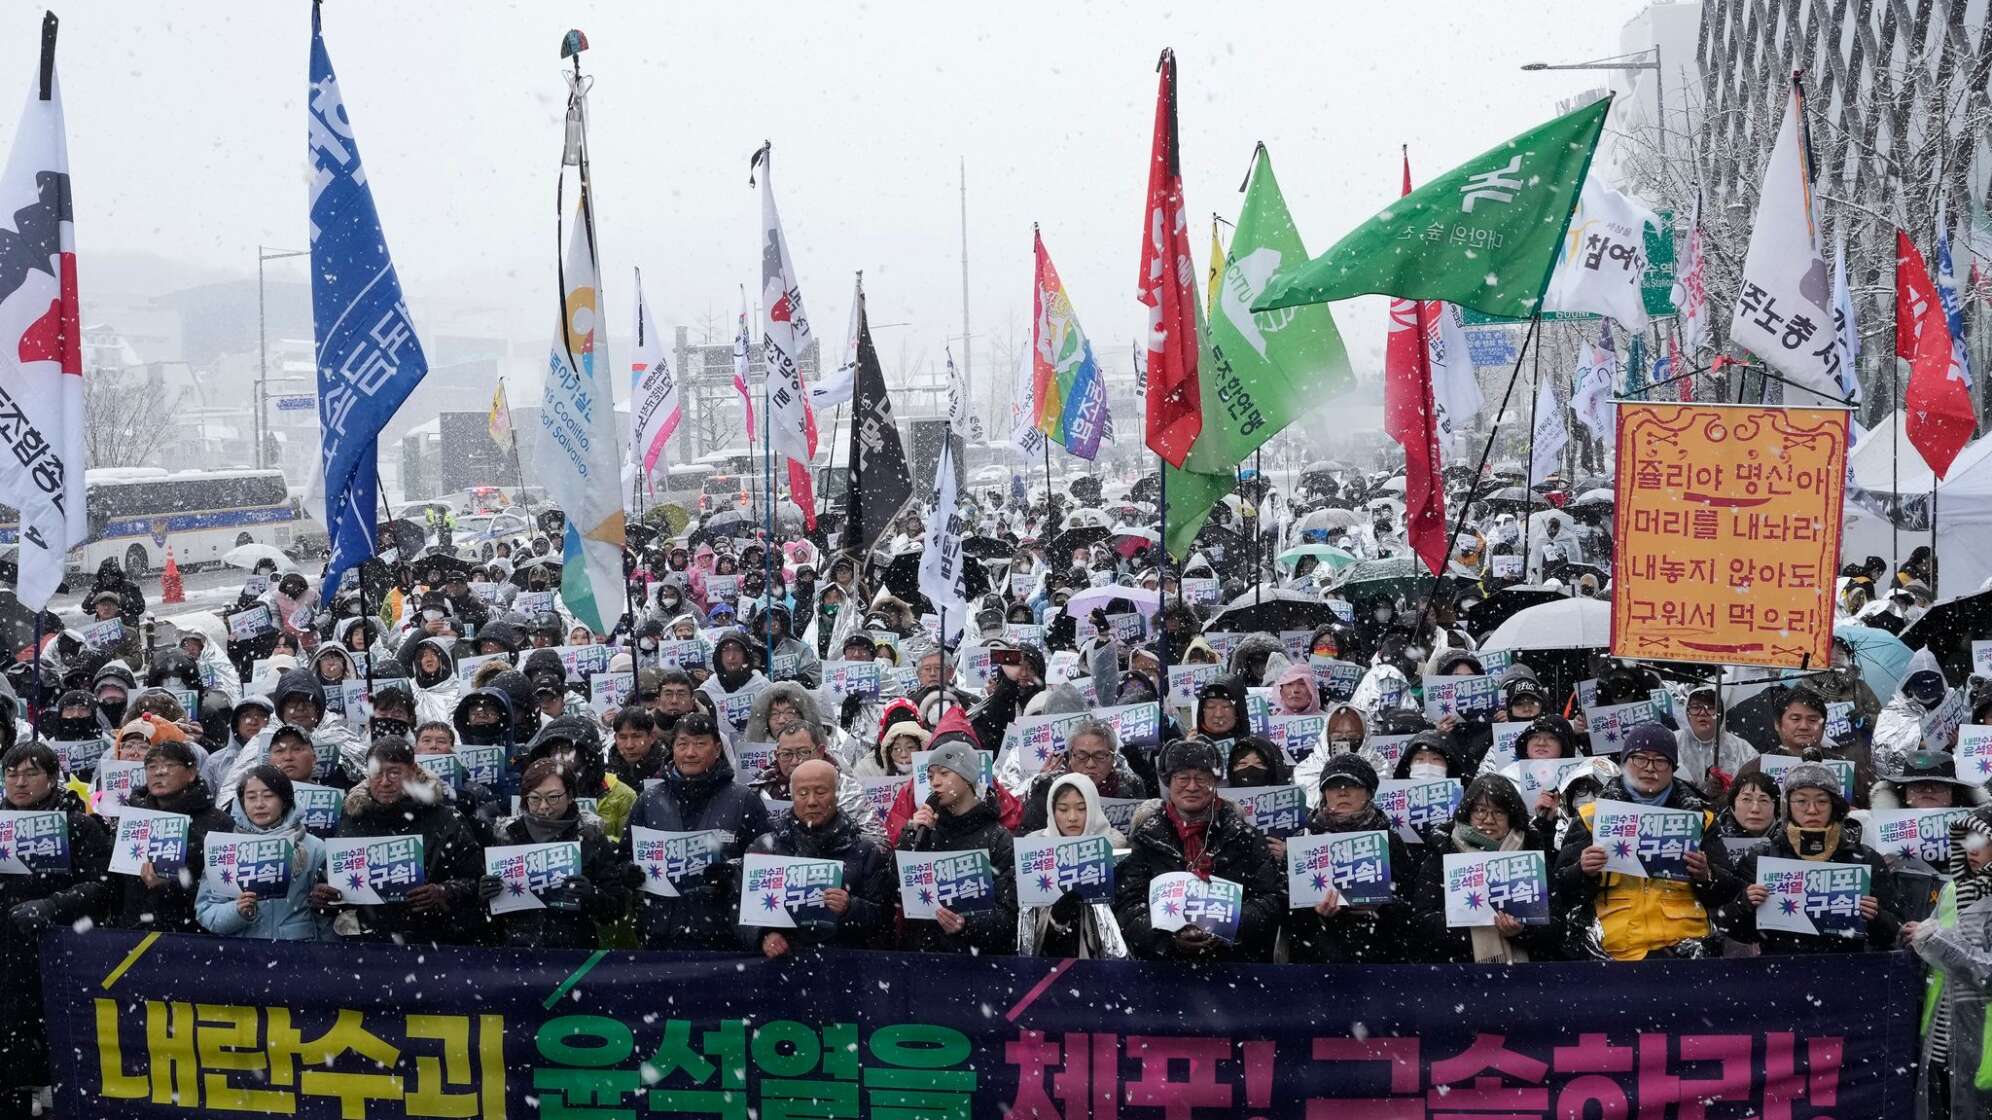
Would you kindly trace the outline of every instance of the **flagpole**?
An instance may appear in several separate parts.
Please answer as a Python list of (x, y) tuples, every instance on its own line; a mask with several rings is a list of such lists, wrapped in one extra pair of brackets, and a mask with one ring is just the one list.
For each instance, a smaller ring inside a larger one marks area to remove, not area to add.
[(1158, 711), (1157, 736), (1159, 741), (1167, 716), (1166, 709), (1170, 663), (1166, 625), (1161, 615), (1167, 601), (1168, 550), (1166, 537), (1167, 515), (1167, 474), (1168, 464), (1158, 450), (1157, 454), (1158, 470), (1158, 609), (1154, 622), (1157, 631), (1156, 646), (1160, 668), (1160, 686), (1157, 690), (1156, 704)]
[[(1899, 457), (1901, 433), (1905, 419), (1900, 383), (1899, 356), (1891, 344), (1889, 362), (1890, 380), (1891, 430), (1891, 488), (1890, 511), (1891, 533), (1891, 566), (1900, 564), (1902, 557), (1899, 538), (1902, 500), (1899, 482)], [(1892, 322), (1899, 325), (1899, 282), (1892, 290)], [(1898, 264), (1897, 275), (1899, 280), (1900, 268)]]
[[(1501, 416), (1504, 415), (1521, 370), (1523, 357), (1528, 353), (1532, 342), (1539, 344), (1538, 336), (1541, 323), (1541, 314), (1539, 310), (1531, 319), (1500, 405), (1493, 414), (1494, 420), (1477, 465), (1471, 477), (1476, 480), (1481, 478), (1499, 433)], [(1463, 527), (1466, 513), (1472, 503), (1463, 501), (1456, 513), (1446, 551), (1447, 558), (1452, 555)], [(1434, 578), (1421, 606), (1418, 618), (1412, 630), (1413, 634), (1421, 634), (1440, 580)]]
[[(1531, 504), (1528, 497), (1533, 493), (1533, 474), (1536, 447), (1537, 411), (1540, 393), (1540, 344), (1539, 340), (1534, 349), (1533, 361), (1528, 461), (1524, 473), (1524, 494), (1522, 520), (1523, 528), (1523, 550), (1521, 556), (1523, 582), (1527, 582), (1532, 533)], [(1499, 415), (1498, 411), (1494, 422), (1498, 427)], [(1475, 483), (1480, 479), (1476, 471)], [(1532, 325), (1530, 334), (1536, 328)]]

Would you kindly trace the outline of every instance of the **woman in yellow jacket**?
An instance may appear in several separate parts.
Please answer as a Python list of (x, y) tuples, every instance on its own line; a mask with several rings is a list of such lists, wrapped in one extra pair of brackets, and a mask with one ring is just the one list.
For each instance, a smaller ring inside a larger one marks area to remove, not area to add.
[[(1622, 773), (1605, 786), (1597, 799), (1583, 806), (1571, 824), (1558, 857), (1554, 886), (1558, 904), (1570, 920), (1574, 956), (1620, 960), (1674, 957), (1697, 958), (1705, 955), (1713, 930), (1711, 915), (1741, 890), (1720, 840), (1714, 834), (1715, 817), (1697, 790), (1675, 777), (1679, 749), (1675, 733), (1655, 721), (1631, 728), (1621, 754)], [(1686, 853), (1688, 881), (1637, 877), (1604, 870), (1608, 853), (1593, 840), (1594, 815), (1599, 801), (1617, 801), (1702, 812), (1703, 820), (1701, 850)]]

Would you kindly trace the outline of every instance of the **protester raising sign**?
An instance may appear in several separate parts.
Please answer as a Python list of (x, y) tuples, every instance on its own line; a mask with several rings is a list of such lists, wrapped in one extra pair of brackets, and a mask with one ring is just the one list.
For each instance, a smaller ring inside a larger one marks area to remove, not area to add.
[(1015, 845), (1014, 874), (1020, 906), (1050, 906), (1070, 891), (1085, 902), (1111, 903), (1114, 890), (1114, 863), (1110, 841), (1104, 836), (1019, 839)]
[(965, 914), (995, 909), (996, 899), (993, 866), (986, 851), (976, 849), (966, 851), (934, 852), (896, 851), (901, 902), (905, 917), (910, 920), (934, 920), (938, 910), (945, 908), (956, 914)]
[(752, 853), (743, 857), (737, 918), (742, 926), (769, 928), (801, 928), (834, 926), (839, 918), (828, 909), (825, 899), (827, 890), (844, 887), (842, 861)]
[(1297, 784), (1255, 788), (1220, 787), (1216, 792), (1234, 805), (1246, 819), (1267, 836), (1285, 838), (1304, 830), (1308, 810), (1304, 790)]
[(495, 915), (527, 910), (546, 909), (559, 889), (582, 873), (580, 845), (575, 841), (493, 846), (484, 849), (485, 875), (499, 880), (499, 892), (489, 900), (490, 912)]
[(1804, 934), (1858, 938), (1866, 933), (1866, 920), (1860, 910), (1860, 899), (1870, 893), (1870, 869), (1865, 865), (1805, 861), (1763, 856), (1756, 861), (1757, 883), (1769, 891), (1766, 900), (1755, 909), (1758, 930), (1776, 930)]
[(1393, 869), (1390, 861), (1389, 834), (1381, 830), (1290, 837), (1286, 844), (1287, 879), (1290, 906), (1295, 909), (1310, 908), (1321, 902), (1330, 887), (1336, 891), (1346, 906), (1376, 905), (1392, 900)]
[(679, 897), (681, 885), (702, 879), (716, 860), (720, 841), (725, 836), (708, 830), (686, 832), (662, 830), (633, 825), (627, 827), (632, 841), (632, 861), (644, 877), (640, 888), (643, 892), (665, 897)]
[(1636, 877), (1685, 881), (1691, 877), (1686, 864), (1686, 854), (1699, 850), (1704, 824), (1702, 812), (1650, 806), (1602, 799), (1595, 803), (1593, 842), (1606, 851), (1605, 871)]
[(1214, 876), (1206, 880), (1186, 872), (1169, 872), (1154, 877), (1150, 883), (1148, 900), (1150, 924), (1156, 931), (1175, 932), (1187, 927), (1195, 927), (1226, 943), (1235, 942), (1242, 913), (1242, 887), (1237, 883)]
[(1548, 890), (1545, 855), (1537, 851), (1450, 853), (1443, 856), (1445, 918), (1449, 929), (1496, 925), (1496, 916), (1505, 914), (1527, 924), (1545, 924), (1548, 920)]
[(1450, 820), (1462, 795), (1462, 785), (1457, 779), (1383, 779), (1373, 801), (1406, 843), (1424, 843), (1423, 831), (1432, 825)]
[(1870, 817), (1874, 832), (1872, 846), (1882, 856), (1918, 859), (1936, 869), (1947, 869), (1951, 851), (1950, 826), (1970, 814), (1970, 808), (1930, 809), (1874, 809)]
[(58, 810), (41, 811), (0, 810), (0, 875), (28, 875), (69, 870), (70, 850), (67, 814)]
[(404, 901), (409, 890), (425, 881), (424, 840), (420, 835), (372, 838), (330, 839), (325, 842), (327, 883), (340, 892), (340, 902), (351, 905), (377, 905)]
[(294, 841), (286, 836), (233, 833), (208, 833), (203, 842), (203, 883), (226, 897), (238, 897), (251, 892), (259, 898), (284, 898), (290, 887), (295, 850)]
[(141, 865), (150, 862), (154, 876), (170, 878), (187, 866), (190, 818), (184, 814), (146, 809), (126, 805), (119, 809), (117, 834), (109, 864), (110, 872), (136, 876), (141, 873)]

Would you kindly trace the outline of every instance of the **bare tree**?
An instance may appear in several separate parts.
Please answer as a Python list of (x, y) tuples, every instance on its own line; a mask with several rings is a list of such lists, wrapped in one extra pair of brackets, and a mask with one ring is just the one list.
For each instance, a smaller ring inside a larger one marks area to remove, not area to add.
[(88, 467), (96, 468), (150, 465), (157, 451), (176, 433), (179, 406), (185, 390), (166, 391), (163, 379), (139, 367), (97, 367), (84, 380), (85, 436)]

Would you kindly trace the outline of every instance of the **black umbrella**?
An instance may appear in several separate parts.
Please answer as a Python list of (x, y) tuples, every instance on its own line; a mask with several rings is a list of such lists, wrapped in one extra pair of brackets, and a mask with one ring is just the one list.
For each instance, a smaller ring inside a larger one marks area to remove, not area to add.
[(1213, 632), (1263, 632), (1276, 634), (1286, 630), (1310, 630), (1339, 621), (1339, 616), (1325, 603), (1297, 592), (1265, 588), (1259, 591), (1249, 591), (1233, 600), (1209, 620), (1203, 629)]
[(1529, 506), (1546, 507), (1548, 502), (1539, 495), (1533, 494), (1519, 486), (1506, 486), (1486, 495), (1483, 500), (1490, 505), (1511, 505), (1519, 507)]
[(1053, 536), (1047, 546), (1046, 555), (1053, 567), (1069, 567), (1073, 551), (1106, 541), (1112, 531), (1106, 526), (1065, 529)]
[(557, 586), (561, 580), (564, 565), (561, 560), (550, 555), (545, 557), (537, 557), (516, 566), (508, 577), (512, 583), (521, 588), (526, 587), (529, 576), (536, 571), (545, 572), (549, 586)]
[(1014, 553), (1014, 547), (998, 538), (977, 536), (966, 539), (963, 543), (963, 552), (967, 555), (984, 561), (997, 560), (1006, 560)]
[(413, 521), (406, 519), (395, 519), (378, 525), (377, 544), (382, 551), (393, 547), (402, 557), (413, 557), (426, 545), (427, 537), (425, 531)]
[(1129, 500), (1154, 505), (1160, 505), (1160, 475), (1145, 475), (1135, 481), (1129, 492)]
[[(883, 568), (877, 570), (876, 582), (890, 591), (895, 597), (917, 606), (931, 606), (921, 593), (919, 587), (919, 567), (924, 550), (916, 550), (895, 555)], [(970, 598), (981, 595), (988, 586), (986, 573), (980, 560), (972, 556), (964, 555), (963, 562), (966, 589)]]
[[(416, 558), (411, 564), (419, 579), (435, 587), (453, 578), (457, 578), (468, 582), (471, 577), (473, 564), (450, 553), (432, 552)], [(437, 573), (441, 573), (442, 579), (434, 578)]]
[(1928, 648), (1936, 658), (1947, 679), (1953, 683), (1965, 681), (1972, 669), (1971, 641), (1992, 635), (1992, 590), (1936, 603), (1900, 634), (1901, 641), (1912, 650)]
[(1562, 600), (1566, 597), (1562, 592), (1541, 587), (1525, 586), (1513, 586), (1497, 591), (1467, 612), (1465, 619), (1469, 632), (1477, 636), (1490, 634), (1511, 616), (1528, 607)]
[(1252, 538), (1207, 521), (1193, 542), (1192, 551), (1202, 552), (1220, 578), (1250, 573), (1254, 557)]
[(629, 548), (642, 549), (658, 536), (660, 531), (657, 527), (636, 522), (630, 522), (625, 525), (626, 544)]

